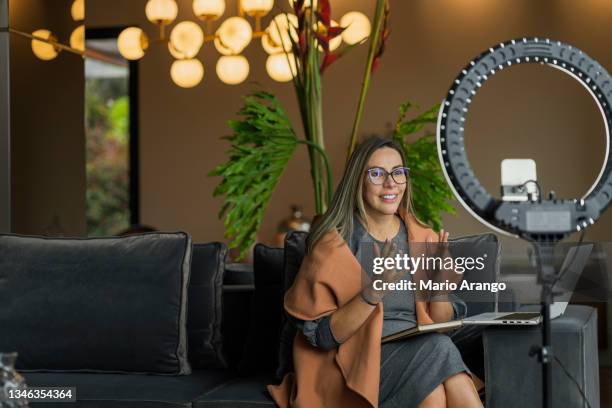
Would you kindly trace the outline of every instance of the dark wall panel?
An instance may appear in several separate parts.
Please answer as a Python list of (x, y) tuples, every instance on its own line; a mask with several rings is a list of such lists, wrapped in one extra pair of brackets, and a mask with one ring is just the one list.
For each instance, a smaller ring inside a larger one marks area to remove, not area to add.
[(10, 108), (9, 55), (9, 33), (5, 31), (8, 27), (8, 0), (0, 0), (0, 33), (0, 232), (10, 231), (10, 170)]
[[(12, 145), (12, 215), (13, 231), (18, 233), (39, 234), (85, 235), (85, 150), (84, 127), (84, 60), (77, 55), (62, 51), (53, 61), (38, 60), (32, 53), (30, 40), (11, 34), (11, 123)], [(71, 0), (20, 0), (10, 2), (10, 26), (21, 31), (31, 32), (41, 28), (51, 30), (62, 43), (67, 43), (71, 32), (80, 24), (72, 20), (70, 13)]]

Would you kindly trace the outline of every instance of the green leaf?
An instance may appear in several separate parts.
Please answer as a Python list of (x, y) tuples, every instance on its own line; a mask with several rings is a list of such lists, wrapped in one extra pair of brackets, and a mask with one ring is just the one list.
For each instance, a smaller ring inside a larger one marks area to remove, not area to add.
[[(454, 196), (443, 175), (438, 158), (436, 139), (432, 133), (427, 131), (431, 126), (436, 124), (440, 105), (435, 105), (426, 111), (411, 118), (407, 118), (409, 110), (415, 105), (408, 101), (399, 106), (399, 116), (397, 120), (393, 137), (403, 149), (408, 165), (411, 169), (411, 180), (414, 208), (418, 218), (432, 226), (434, 230), (439, 231), (442, 226), (442, 213), (456, 214), (455, 208), (451, 205)], [(423, 130), (424, 134), (418, 135)], [(407, 141), (410, 137), (413, 141)]]
[(230, 141), (231, 147), (226, 153), (229, 161), (219, 165), (209, 172), (208, 176), (219, 176), (223, 178), (213, 192), (214, 196), (225, 196), (224, 202), (218, 216), (224, 219), (225, 237), (231, 240), (229, 244), (230, 248), (240, 248), (240, 259), (244, 256), (254, 241), (272, 194), (299, 142), (287, 115), (274, 95), (264, 91), (255, 91), (244, 97), (244, 104), (238, 113), (240, 119), (227, 121), (233, 133), (221, 138)]

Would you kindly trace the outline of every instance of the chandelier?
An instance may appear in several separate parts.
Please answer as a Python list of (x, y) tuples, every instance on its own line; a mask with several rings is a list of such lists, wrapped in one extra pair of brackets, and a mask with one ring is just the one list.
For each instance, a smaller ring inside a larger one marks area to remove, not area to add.
[[(249, 60), (242, 54), (255, 38), (259, 40), (263, 49), (267, 53), (266, 70), (270, 77), (279, 82), (291, 81), (295, 72), (295, 59), (286, 57), (292, 51), (292, 41), (296, 41), (298, 21), (295, 15), (282, 12), (273, 17), (266, 28), (262, 28), (262, 19), (270, 13), (274, 6), (274, 0), (237, 0), (238, 5), (237, 15), (226, 18), (214, 30), (212, 25), (226, 13), (225, 0), (193, 0), (192, 9), (195, 16), (201, 21), (202, 25), (192, 21), (182, 21), (173, 26), (166, 36), (167, 27), (175, 21), (178, 14), (178, 6), (175, 0), (149, 0), (145, 7), (145, 13), (148, 20), (158, 26), (158, 37), (151, 41), (145, 31), (138, 27), (129, 27), (122, 31), (118, 38), (118, 49), (122, 56), (129, 60), (138, 60), (145, 56), (147, 50), (151, 44), (161, 44), (167, 47), (174, 60), (170, 68), (170, 76), (175, 84), (184, 88), (192, 88), (202, 82), (205, 74), (204, 64), (196, 57), (204, 44), (212, 43), (221, 56), (216, 63), (216, 74), (222, 82), (232, 85), (243, 83), (248, 77), (250, 69)], [(371, 23), (363, 13), (352, 11), (343, 15), (339, 22), (332, 21), (332, 26), (344, 27), (342, 34), (330, 41), (330, 51), (336, 50), (344, 43), (348, 46), (354, 46), (362, 43), (369, 37), (371, 30)], [(317, 0), (305, 0), (304, 7), (317, 7)], [(293, 6), (293, 0), (289, 0), (289, 4)]]
[(38, 29), (31, 33), (21, 31), (9, 26), (7, 32), (31, 40), (31, 46), (33, 54), (39, 59), (45, 61), (49, 61), (55, 59), (61, 51), (66, 51), (83, 56), (87, 55), (97, 57), (104, 56), (100, 53), (85, 51), (85, 27), (83, 23), (85, 16), (85, 7), (84, 0), (75, 0), (71, 3), (70, 12), (73, 20), (80, 24), (70, 32), (69, 45), (64, 44), (60, 42), (55, 34), (49, 30), (45, 29)]

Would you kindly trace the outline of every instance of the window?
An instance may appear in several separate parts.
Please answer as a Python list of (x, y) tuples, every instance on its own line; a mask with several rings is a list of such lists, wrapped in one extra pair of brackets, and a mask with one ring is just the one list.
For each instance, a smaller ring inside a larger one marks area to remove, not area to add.
[(138, 209), (137, 92), (137, 63), (124, 60), (118, 52), (116, 39), (121, 29), (88, 29), (86, 44), (88, 55), (85, 60), (86, 186), (86, 206), (87, 232), (89, 236), (103, 236), (116, 235), (139, 222)]

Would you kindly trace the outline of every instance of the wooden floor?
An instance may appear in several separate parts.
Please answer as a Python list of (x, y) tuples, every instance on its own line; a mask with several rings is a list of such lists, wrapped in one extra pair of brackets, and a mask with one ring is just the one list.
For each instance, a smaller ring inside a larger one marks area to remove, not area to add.
[(612, 408), (612, 368), (602, 368), (600, 371), (600, 382), (601, 404), (601, 408)]

